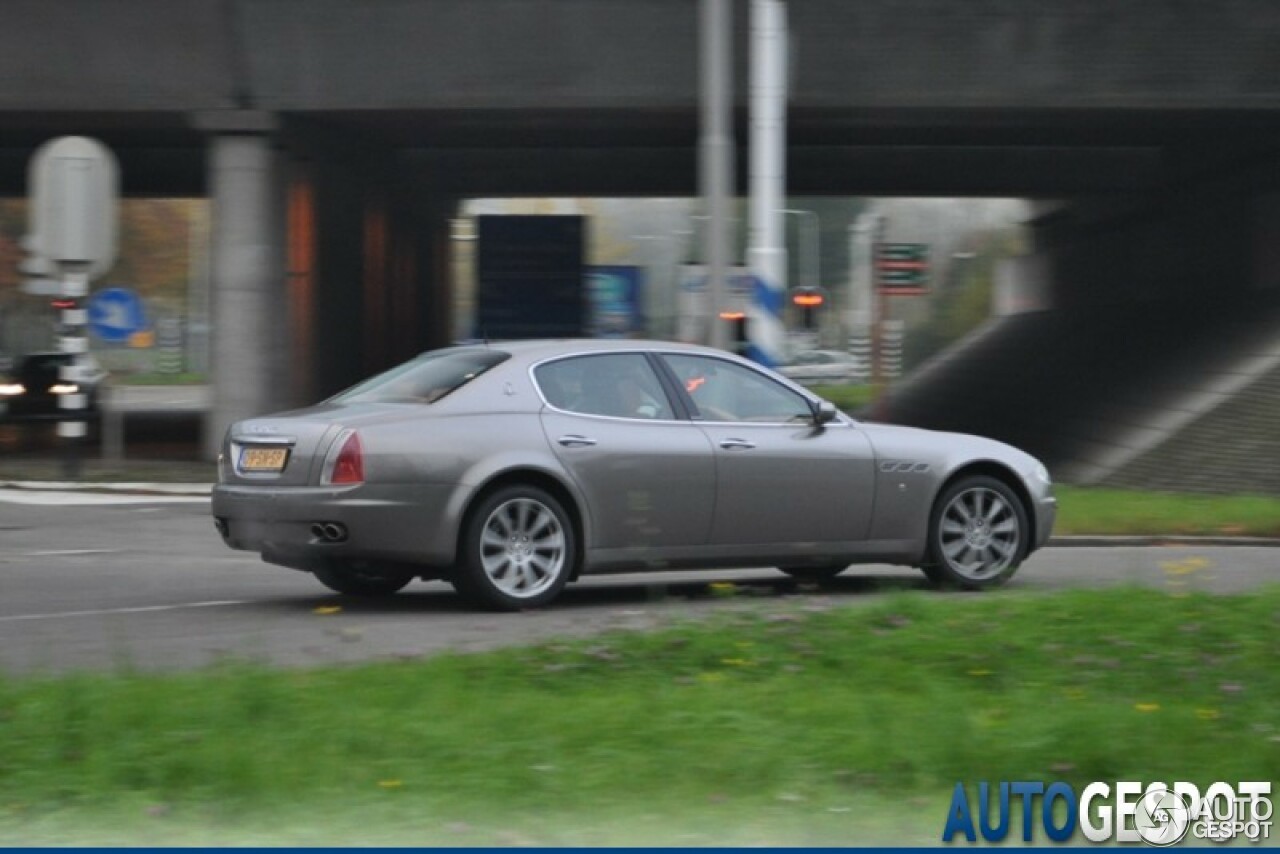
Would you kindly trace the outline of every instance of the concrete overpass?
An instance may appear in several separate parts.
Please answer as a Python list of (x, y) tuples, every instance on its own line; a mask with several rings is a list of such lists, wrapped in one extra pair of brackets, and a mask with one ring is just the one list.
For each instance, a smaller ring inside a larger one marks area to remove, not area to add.
[[(0, 15), (0, 194), (22, 193), (26, 160), (39, 142), (63, 132), (97, 135), (120, 154), (126, 192), (141, 195), (208, 194), (214, 201), (215, 406), (210, 439), (233, 417), (314, 398), (394, 360), (448, 338), (447, 220), (458, 198), (476, 195), (693, 194), (696, 186), (697, 2), (689, 0), (9, 0)], [(1191, 4), (1176, 0), (1084, 0), (1062, 5), (1008, 0), (791, 0), (792, 90), (789, 112), (788, 190), (795, 194), (1014, 195), (1070, 201), (1037, 223), (1037, 242), (1057, 305), (1087, 315), (1102, 305), (1192, 304), (1212, 337), (1216, 318), (1244, 299), (1266, 301), (1280, 286), (1280, 6), (1268, 0)], [(739, 2), (735, 17), (739, 142), (746, 140), (747, 4)]]

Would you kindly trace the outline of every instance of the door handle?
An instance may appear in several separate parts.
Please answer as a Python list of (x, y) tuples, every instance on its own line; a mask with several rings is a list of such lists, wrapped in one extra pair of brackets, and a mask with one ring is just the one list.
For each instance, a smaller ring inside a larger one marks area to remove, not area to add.
[(749, 441), (742, 439), (730, 438), (719, 441), (719, 446), (723, 449), (729, 450), (732, 449), (753, 449), (757, 446)]
[(571, 435), (560, 436), (557, 441), (563, 446), (568, 447), (585, 447), (594, 446), (598, 443), (596, 439), (579, 435)]

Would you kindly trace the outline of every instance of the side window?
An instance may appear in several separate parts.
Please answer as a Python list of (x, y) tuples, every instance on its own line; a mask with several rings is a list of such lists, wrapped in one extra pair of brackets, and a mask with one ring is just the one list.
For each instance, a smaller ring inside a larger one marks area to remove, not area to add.
[(672, 420), (674, 415), (658, 378), (642, 354), (620, 353), (573, 357), (543, 364), (535, 369), (534, 377), (545, 399), (556, 408), (577, 413), (626, 418)]
[(695, 417), (708, 421), (779, 423), (812, 418), (810, 404), (804, 397), (757, 372), (736, 363), (705, 356), (666, 354), (662, 358), (670, 365), (696, 407)]

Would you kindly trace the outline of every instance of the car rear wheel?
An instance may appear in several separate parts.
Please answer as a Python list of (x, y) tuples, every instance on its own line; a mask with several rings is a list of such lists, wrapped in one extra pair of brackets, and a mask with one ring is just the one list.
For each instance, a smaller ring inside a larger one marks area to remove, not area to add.
[(501, 488), (482, 500), (470, 515), (463, 535), (459, 565), (453, 579), (454, 586), (462, 594), (481, 605), (502, 610), (515, 610), (543, 605), (559, 595), (570, 575), (577, 555), (576, 539), (569, 515), (555, 498), (540, 488), (520, 485)]
[(1012, 576), (1028, 551), (1029, 529), (1027, 513), (1020, 500), (1006, 484), (990, 476), (976, 475), (960, 479), (941, 494), (933, 509), (929, 530), (929, 563), (923, 570), (932, 581), (966, 589), (979, 589), (1002, 584)]
[(375, 564), (333, 561), (325, 566), (316, 568), (313, 573), (318, 580), (333, 591), (349, 596), (367, 597), (390, 596), (401, 590), (412, 580), (413, 576), (408, 574), (382, 570)]
[(844, 571), (848, 566), (842, 565), (838, 566), (811, 566), (779, 567), (780, 571), (799, 581), (810, 582), (820, 582), (830, 580)]

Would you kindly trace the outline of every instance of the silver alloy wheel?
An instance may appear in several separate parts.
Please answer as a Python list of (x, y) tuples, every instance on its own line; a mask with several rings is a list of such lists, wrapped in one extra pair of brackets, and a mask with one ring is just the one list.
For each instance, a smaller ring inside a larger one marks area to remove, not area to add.
[(941, 516), (938, 533), (940, 555), (957, 574), (971, 581), (986, 581), (1004, 572), (1019, 553), (1022, 533), (1018, 513), (1010, 501), (993, 489), (976, 486), (959, 493), (946, 505)]
[(481, 564), (486, 575), (493, 585), (504, 594), (521, 600), (536, 597), (555, 583), (565, 569), (566, 539), (561, 523), (551, 508), (533, 498), (521, 497), (506, 501), (493, 510), (484, 524), (480, 545)]

